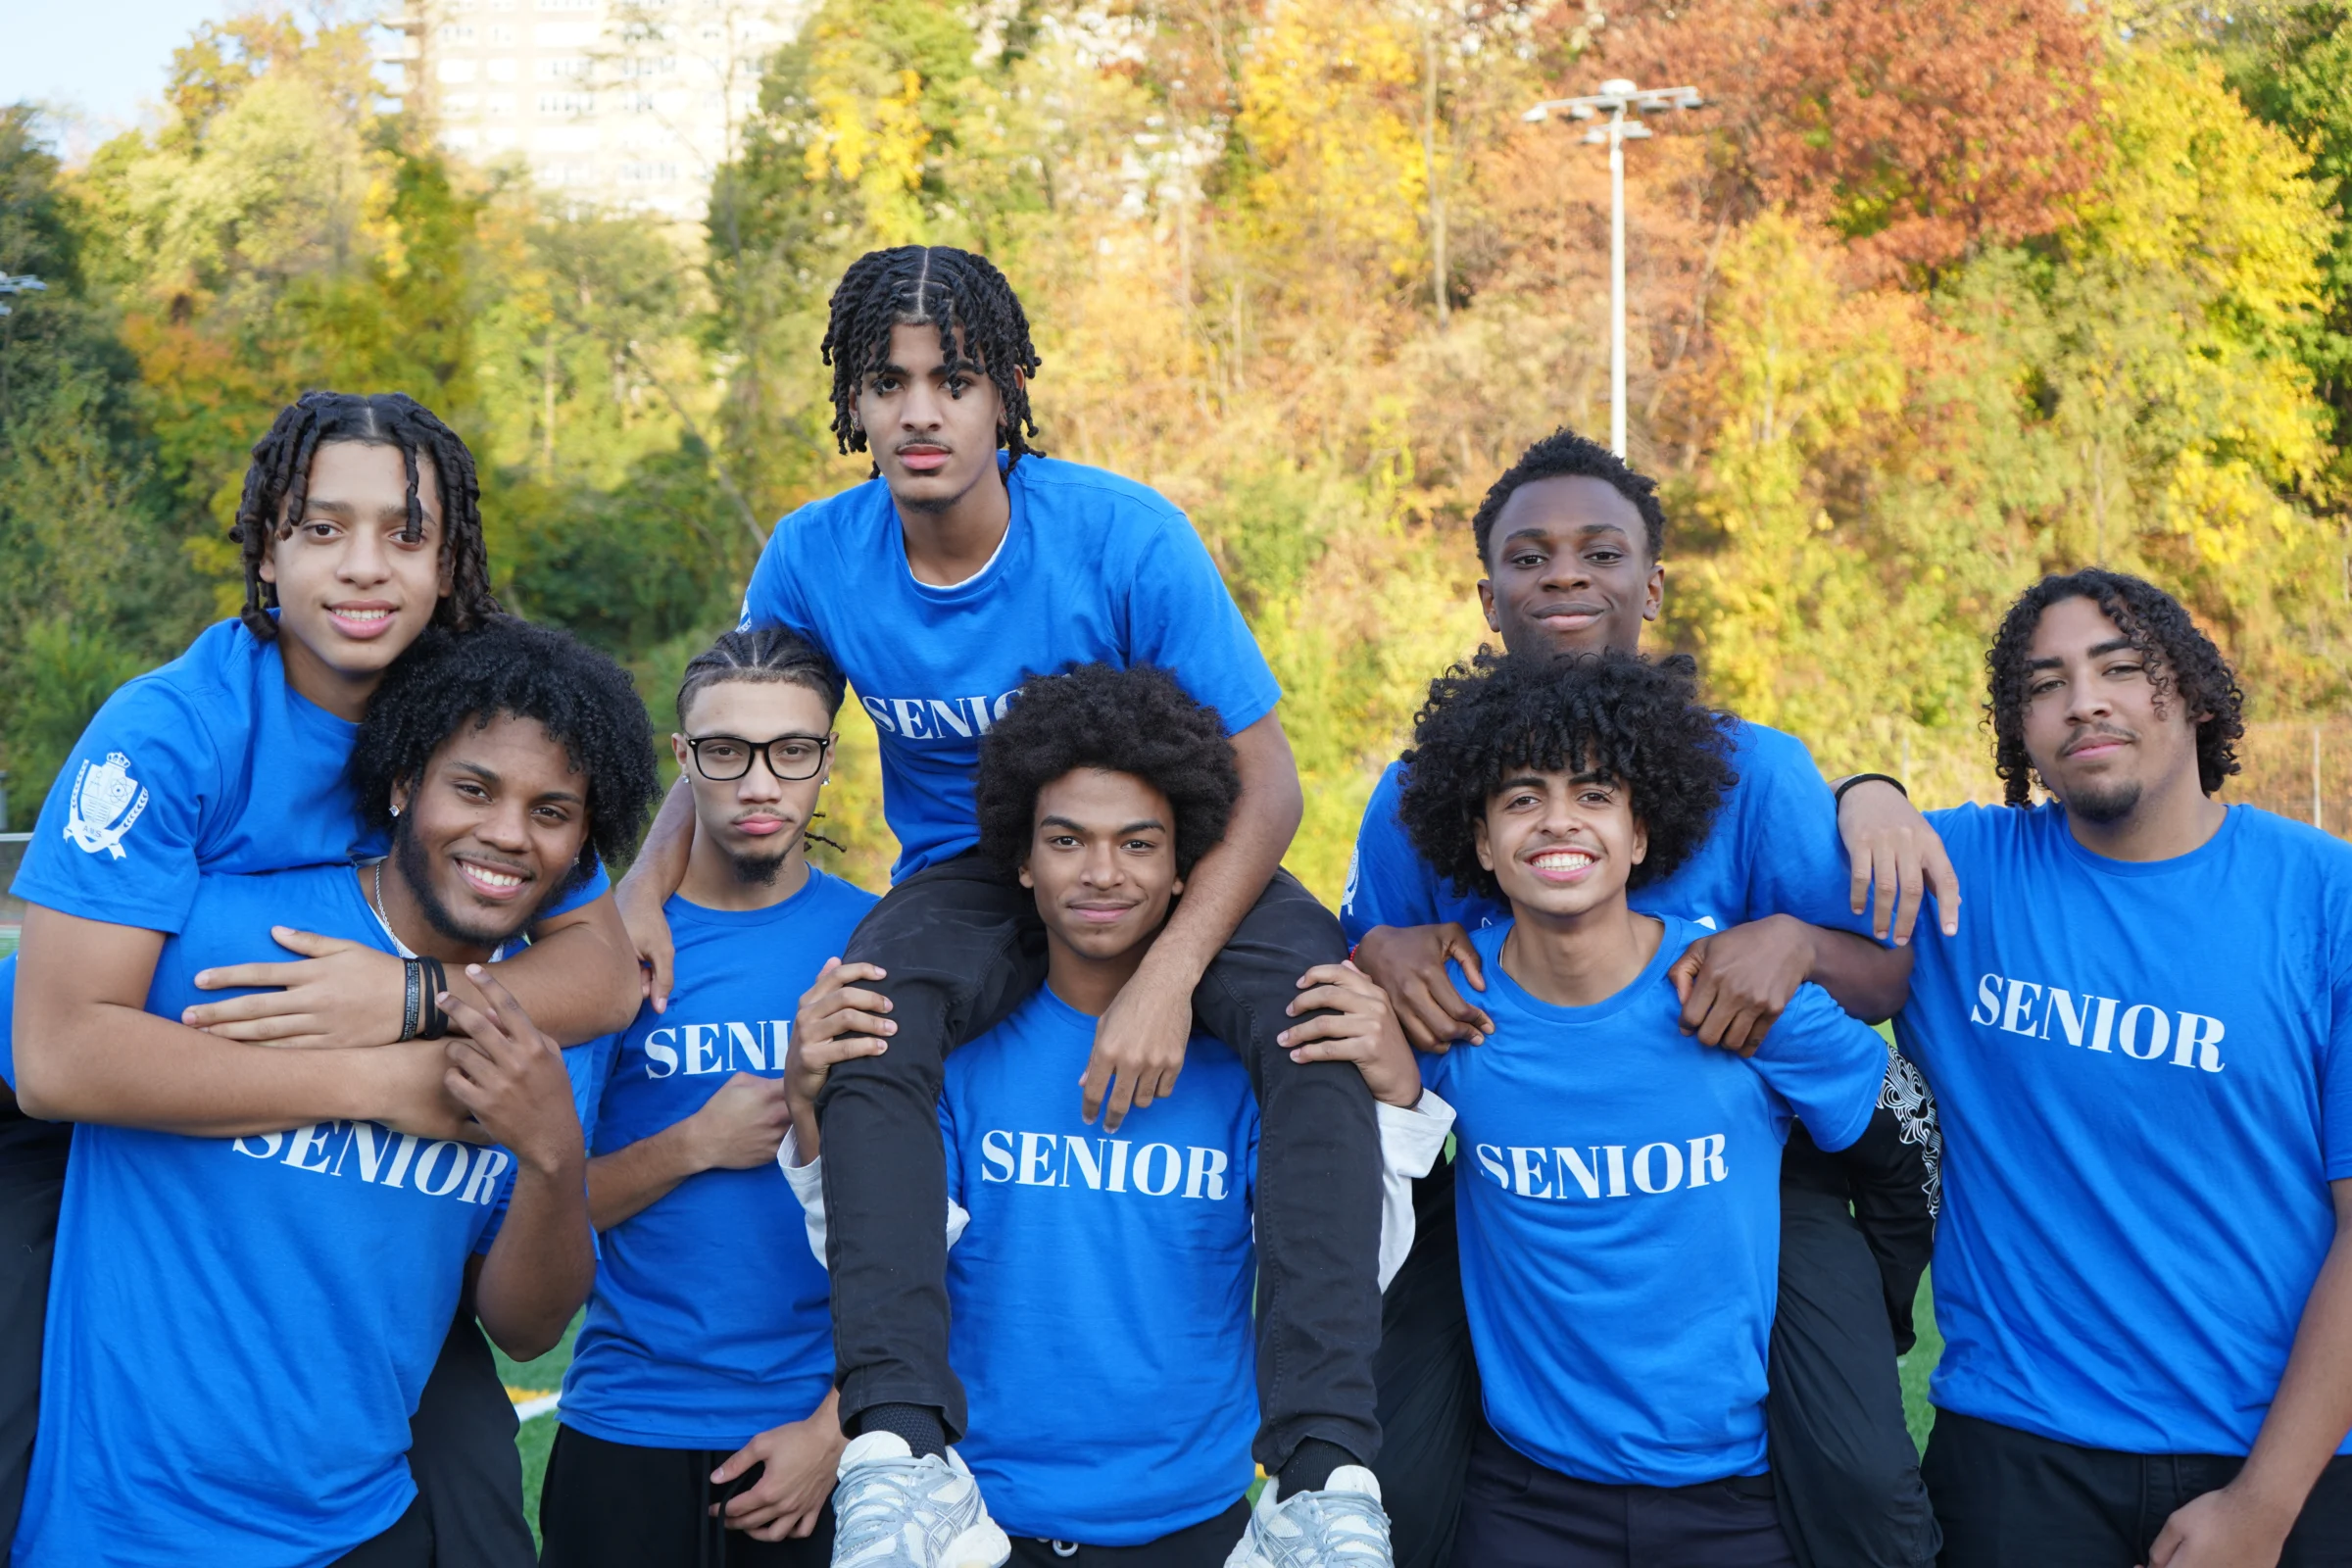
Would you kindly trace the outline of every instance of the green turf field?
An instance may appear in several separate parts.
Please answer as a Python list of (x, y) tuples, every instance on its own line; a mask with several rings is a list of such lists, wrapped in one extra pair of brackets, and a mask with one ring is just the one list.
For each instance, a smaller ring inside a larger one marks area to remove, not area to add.
[[(1902, 1358), (1900, 1371), (1907, 1421), (1914, 1441), (1924, 1448), (1934, 1416), (1927, 1399), (1927, 1382), (1943, 1347), (1935, 1326), (1929, 1283), (1923, 1279), (1916, 1311), (1919, 1342), (1911, 1353)], [(576, 1319), (557, 1348), (534, 1362), (518, 1364), (499, 1355), (501, 1379), (512, 1389), (552, 1392), (559, 1388), (579, 1324)], [(536, 1534), (541, 1481), (557, 1418), (551, 1413), (523, 1424), (516, 1438), (523, 1461), (526, 1507)]]

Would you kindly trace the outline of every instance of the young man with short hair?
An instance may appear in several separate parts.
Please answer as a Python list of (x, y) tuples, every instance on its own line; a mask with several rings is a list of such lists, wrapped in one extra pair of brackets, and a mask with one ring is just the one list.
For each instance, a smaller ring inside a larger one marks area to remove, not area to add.
[[(279, 926), (256, 930), (252, 949), (195, 977), (197, 990), (260, 987), (235, 998), (191, 997), (175, 1022), (144, 1013), (158, 950), (180, 929), (201, 875), (346, 863), (366, 837), (344, 776), (361, 716), (379, 681), (428, 625), (466, 632), (494, 615), (471, 454), (439, 418), (404, 395), (316, 392), (281, 411), (254, 451), (235, 523), (247, 580), (243, 615), (206, 630), (179, 660), (124, 684), (95, 716), (53, 787), (13, 890), (29, 905), (21, 954), (0, 966), (24, 1110), (0, 1096), (0, 1225), (33, 1264), (17, 1278), (0, 1330), (0, 1543), (12, 1533), (35, 1422), (46, 1271), (72, 1119), (184, 1131), (189, 1116), (249, 1114), (280, 1127), (329, 1113), (359, 1081), (381, 1085), (367, 1113), (409, 1128), (404, 1116), (439, 1117), (437, 1073), (371, 1049), (400, 1039), (406, 999), (401, 965), (372, 947)], [(510, 1408), (479, 1331), (460, 1320), (417, 1417), (417, 1464), (444, 1544), (472, 1563), (523, 1568), (533, 1559)], [(502, 973), (538, 1022), (560, 1040), (578, 1043), (617, 1026), (635, 1004), (626, 945), (600, 868), (545, 908), (531, 949)], [(277, 947), (297, 961), (247, 962)]]
[(788, 1121), (783, 1085), (791, 1009), (803, 987), (846, 943), (874, 897), (808, 862), (808, 843), (830, 767), (844, 680), (827, 659), (791, 631), (728, 632), (686, 666), (672, 750), (694, 796), (694, 836), (685, 879), (665, 910), (676, 943), (674, 988), (662, 1012), (647, 1004), (626, 1032), (595, 1046), (599, 1093), (588, 1168), (589, 1211), (603, 1238), (597, 1283), (567, 1374), (539, 1509), (546, 1568), (800, 1568), (831, 1560), (830, 1494), (844, 1442), (836, 1412), (826, 1277), (796, 1230), (777, 1224), (795, 1205), (774, 1156)]
[[(1197, 1021), (1249, 1064), (1261, 1110), (1260, 1459), (1296, 1499), (1376, 1452), (1371, 1363), (1379, 1329), (1380, 1159), (1373, 1099), (1345, 1063), (1296, 1061), (1272, 1040), (1301, 971), (1346, 957), (1337, 921), (1279, 864), (1301, 813), (1300, 785), (1276, 710), (1281, 692), (1199, 538), (1181, 513), (1144, 485), (1031, 451), (1028, 383), (1039, 363), (1019, 302), (986, 259), (945, 246), (872, 252), (850, 267), (832, 300), (824, 351), (834, 368), (835, 433), (844, 451), (871, 451), (876, 477), (787, 516), (773, 532), (747, 592), (744, 626), (784, 625), (808, 637), (844, 669), (880, 733), (885, 813), (903, 848), (892, 887), (844, 953), (884, 969), (899, 1030), (890, 1053), (843, 1062), (823, 1092), (837, 1381), (845, 1430), (897, 1432), (945, 1496), (961, 1493), (944, 1451), (965, 1429), (964, 1398), (950, 1365), (944, 1240), (924, 1222), (946, 1200), (935, 1116), (946, 1054), (1007, 1016), (1043, 978), (1046, 948), (1031, 905), (977, 856), (971, 777), (980, 742), (1027, 674), (1079, 662), (1162, 664), (1230, 733), (1242, 789), (1229, 831), (1187, 879), (1188, 896), (1100, 1021), (1079, 1096), (1109, 1130), (1173, 1088)], [(653, 968), (657, 1006), (667, 982), (660, 906), (683, 870), (689, 809), (674, 793), (622, 891), (628, 921)], [(923, 1544), (934, 1514), (923, 1487), (892, 1486), (911, 1545), (881, 1547), (854, 1568), (961, 1568)], [(866, 1478), (853, 1460), (835, 1503), (846, 1518)]]
[[(1895, 1357), (1912, 1343), (1912, 1304), (1932, 1242), (1935, 1204), (1933, 1114), (1911, 1069), (1894, 1061), (1874, 1128), (1833, 1160), (1797, 1126), (1784, 1155), (1782, 1276), (1773, 1342), (1771, 1417), (1783, 1520), (1803, 1568), (1922, 1568), (1936, 1552), (1935, 1525), (1904, 1422)], [(1947, 927), (1958, 902), (1940, 848), (1895, 786), (1866, 779), (1828, 789), (1799, 740), (1737, 719), (1729, 731), (1735, 776), (1709, 835), (1671, 875), (1642, 880), (1630, 894), (1635, 909), (1692, 921), (1703, 933), (1670, 971), (1686, 995), (1683, 1023), (1707, 1045), (1751, 1050), (1802, 982), (1812, 981), (1864, 1020), (1886, 1019), (1901, 1004), (1909, 957), (1872, 943), (1858, 911), (1875, 887), (1877, 933), (1907, 941), (1927, 887), (1938, 889)], [(1665, 518), (1653, 483), (1599, 445), (1565, 429), (1530, 447), (1490, 490), (1472, 520), (1486, 619), (1512, 655), (1533, 658), (1637, 651), (1642, 627), (1663, 606)], [(1402, 1568), (1431, 1568), (1449, 1559), (1452, 1520), (1480, 1400), (1453, 1250), (1452, 1182), (1435, 1178), (1419, 1188), (1419, 1243), (1386, 1299), (1380, 1366), (1381, 1423), (1396, 1434), (1379, 1464)], [(1364, 815), (1341, 915), (1360, 964), (1388, 988), (1417, 1048), (1436, 1051), (1484, 1038), (1490, 1016), (1468, 1000), (1488, 979), (1473, 934), (1507, 917), (1499, 898), (1471, 886), (1453, 886), (1411, 846), (1396, 808), (1410, 772), (1399, 761), (1384, 772)]]
[[(418, 1104), (406, 1131), (370, 1116), (384, 1089), (354, 1071), (327, 1117), (297, 1125), (210, 1103), (189, 1109), (181, 1132), (83, 1123), (76, 1130), (53, 1269), (42, 1414), (25, 1510), (10, 1560), (24, 1568), (172, 1563), (241, 1568), (425, 1568), (437, 1543), (406, 1463), (410, 1420), (461, 1298), (469, 1296), (494, 1338), (519, 1359), (551, 1348), (587, 1291), (594, 1270), (579, 1125), (560, 1051), (485, 966), (555, 900), (631, 843), (656, 788), (643, 710), (620, 668), (562, 634), (504, 619), (463, 636), (436, 631), (385, 680), (352, 748), (352, 783), (368, 826), (389, 838), (389, 855), (364, 863), (198, 879), (182, 929), (159, 946), (150, 1004), (166, 1015), (190, 1002), (196, 974), (284, 921), (385, 954), (403, 970), (410, 1041), (345, 1056), (353, 1064), (380, 1056), (432, 1083), (441, 1104)], [(466, 971), (466, 996), (443, 976)]]
[(1931, 1389), (1938, 1413), (1924, 1466), (1952, 1568), (2336, 1568), (2352, 1562), (2352, 847), (2287, 818), (2213, 798), (2236, 767), (2242, 698), (2230, 665), (2178, 601), (2137, 577), (2090, 568), (2044, 579), (2011, 607), (1988, 653), (1988, 709), (2007, 804), (1931, 813), (1964, 877), (2001, 915), (1925, 940), (1896, 1038), (1927, 1073), (1944, 1112), (1946, 1206), (1935, 1255), (1936, 1311), (1947, 1344)]
[[(1048, 981), (1002, 1024), (949, 1057), (937, 1125), (948, 1154), (952, 1356), (971, 1397), (971, 1426), (950, 1464), (967, 1464), (1010, 1542), (988, 1546), (1038, 1568), (1221, 1568), (1245, 1533), (1254, 1429), (1251, 1216), (1259, 1124), (1246, 1067), (1231, 1052), (1200, 1033), (1190, 1043), (1183, 1093), (1132, 1113), (1114, 1138), (1086, 1123), (1067, 1090), (1093, 1051), (1095, 1022), (1145, 959), (1200, 859), (1224, 833), (1240, 788), (1219, 718), (1156, 667), (1096, 665), (1030, 680), (983, 745), (976, 791), (983, 857), (1031, 897), (1049, 946)], [(1423, 1099), (1411, 1054), (1380, 990), (1348, 965), (1323, 965), (1296, 980), (1293, 1013), (1314, 1013), (1278, 1042), (1303, 1059), (1354, 1062), (1379, 1100), (1390, 1206), (1409, 1224), (1409, 1182), (1441, 1150), (1451, 1117)], [(814, 1102), (829, 1069), (891, 1039), (872, 964), (833, 965), (803, 1002), (794, 1032), (791, 1162), (820, 1150)], [(1289, 1540), (1321, 1542), (1323, 1554), (1294, 1560), (1345, 1564), (1385, 1561), (1381, 1524), (1368, 1482), (1341, 1475), (1306, 1502), (1316, 1517)], [(789, 1169), (820, 1250), (824, 1221), (821, 1160)], [(904, 1441), (887, 1431), (859, 1437), (860, 1461), (913, 1471)], [(1298, 1522), (1273, 1482), (1259, 1504), (1263, 1519)], [(855, 1551), (872, 1520), (845, 1513), (844, 1548)], [(967, 1530), (992, 1531), (975, 1500)]]
[(1765, 1356), (1777, 1298), (1781, 1144), (1799, 1115), (1825, 1150), (1844, 1149), (1871, 1124), (1889, 1054), (1877, 1035), (1809, 982), (1795, 989), (1751, 1056), (1705, 1049), (1688, 1037), (1672, 967), (1706, 929), (1683, 918), (1636, 913), (1627, 889), (1669, 877), (1703, 846), (1732, 779), (1733, 722), (1696, 705), (1690, 662), (1612, 652), (1565, 659), (1487, 656), (1437, 680), (1417, 722), (1398, 812), (1417, 852), (1457, 889), (1506, 903), (1508, 916), (1471, 936), (1487, 979), (1484, 1042), (1422, 1059), (1422, 1071), (1456, 1110), (1459, 1247), (1467, 1311), (1490, 1417), (1472, 1450), (1454, 1559), (1459, 1568), (1785, 1568), (1793, 1563), (1768, 1473)]

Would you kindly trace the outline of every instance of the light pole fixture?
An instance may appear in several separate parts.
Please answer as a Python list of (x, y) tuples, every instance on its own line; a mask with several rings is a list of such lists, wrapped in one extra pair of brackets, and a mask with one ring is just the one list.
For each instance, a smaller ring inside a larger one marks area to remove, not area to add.
[(1557, 112), (1579, 121), (1607, 120), (1586, 130), (1583, 141), (1608, 147), (1612, 205), (1611, 261), (1611, 449), (1621, 460), (1626, 456), (1625, 224), (1623, 141), (1650, 137), (1652, 131), (1633, 114), (1703, 108), (1699, 90), (1693, 86), (1642, 89), (1628, 79), (1605, 80), (1593, 95), (1540, 102), (1520, 117), (1527, 123), (1543, 123)]
[[(12, 275), (0, 270), (0, 296), (12, 296), (25, 293), (46, 292), (47, 285), (36, 276), (25, 274)], [(11, 314), (10, 307), (0, 302), (0, 318)]]

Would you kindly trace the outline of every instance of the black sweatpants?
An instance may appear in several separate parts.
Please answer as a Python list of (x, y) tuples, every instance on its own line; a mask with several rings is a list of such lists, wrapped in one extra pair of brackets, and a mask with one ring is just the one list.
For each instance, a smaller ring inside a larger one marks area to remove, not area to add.
[[(435, 1546), (427, 1504), (420, 1494), (391, 1527), (337, 1558), (330, 1568), (436, 1568)], [(452, 1568), (464, 1559), (452, 1559), (442, 1568)]]
[[(1767, 1416), (1781, 1515), (1799, 1568), (1919, 1568), (1935, 1560), (1938, 1537), (1903, 1416), (1895, 1352), (1910, 1342), (1910, 1304), (1934, 1239), (1919, 1128), (1882, 1109), (1852, 1156), (1869, 1181), (1856, 1181), (1843, 1155), (1825, 1155), (1796, 1128), (1783, 1161), (1780, 1302), (1771, 1339)], [(1415, 1184), (1416, 1245), (1383, 1298), (1383, 1339), (1375, 1361), (1384, 1447), (1374, 1466), (1383, 1490), (1397, 1568), (1439, 1568), (1451, 1560), (1473, 1433), (1481, 1423), (1482, 1396), (1461, 1292), (1452, 1167), (1443, 1165)], [(1868, 1195), (1849, 1200), (1884, 1221), (1867, 1233), (1848, 1209), (1848, 1190)]]
[[(2132, 1568), (2141, 1563), (2172, 1513), (2196, 1496), (2229, 1484), (2243, 1466), (2244, 1456), (2185, 1454), (2145, 1455), (2078, 1446), (1966, 1415), (1938, 1410), (1923, 1467), (1943, 1534), (1942, 1568)], [(2352, 1568), (2352, 1457), (2337, 1455), (2322, 1472), (2278, 1559), (2279, 1568)]]
[(1471, 1447), (1454, 1568), (1796, 1568), (1782, 1530), (1770, 1476), (1741, 1477), (1674, 1488), (1593, 1483), (1554, 1472), (1511, 1448), (1483, 1422)]
[[(1030, 893), (971, 853), (909, 876), (867, 913), (843, 956), (883, 966), (897, 1029), (885, 1054), (835, 1066), (819, 1099), (837, 1373), (845, 1430), (872, 1405), (903, 1401), (939, 1409), (952, 1440), (966, 1427), (966, 1398), (949, 1364), (944, 1233), (945, 1172), (936, 1120), (945, 1054), (1004, 1019), (1044, 979), (1046, 939)], [(1381, 1326), (1378, 1282), (1381, 1170), (1374, 1102), (1357, 1069), (1343, 1061), (1298, 1065), (1275, 1042), (1303, 970), (1347, 956), (1339, 922), (1292, 875), (1279, 871), (1204, 975), (1192, 1000), (1198, 1025), (1231, 1046), (1248, 1065), (1262, 1118), (1254, 1215), (1259, 1268), (1257, 1370), (1261, 1424), (1254, 1455), (1273, 1473), (1306, 1438), (1328, 1441), (1368, 1462), (1379, 1448), (1371, 1364)]]
[(1248, 1524), (1249, 1506), (1246, 1499), (1238, 1499), (1230, 1508), (1207, 1520), (1135, 1546), (1111, 1547), (1013, 1537), (1008, 1568), (1222, 1568)]
[(829, 1500), (809, 1537), (768, 1543), (727, 1527), (709, 1510), (758, 1483), (764, 1466), (756, 1465), (735, 1483), (714, 1488), (708, 1477), (736, 1450), (669, 1449), (615, 1444), (560, 1424), (542, 1486), (540, 1513), (544, 1568), (826, 1568), (832, 1557), (834, 1520)]
[(24, 1117), (4, 1088), (0, 1086), (0, 1560), (4, 1560), (19, 1520), (36, 1429), (46, 1304), (56, 1228), (71, 1139), (71, 1126)]

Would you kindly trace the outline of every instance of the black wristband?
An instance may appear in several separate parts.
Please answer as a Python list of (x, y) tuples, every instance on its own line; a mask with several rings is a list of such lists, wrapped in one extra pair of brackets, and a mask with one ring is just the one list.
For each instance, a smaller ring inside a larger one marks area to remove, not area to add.
[(418, 960), (424, 970), (424, 984), (422, 992), (422, 1012), (419, 1036), (426, 1039), (441, 1039), (449, 1033), (449, 1019), (438, 1004), (438, 997), (447, 990), (446, 968), (440, 959), (427, 956)]
[(404, 959), (405, 983), (404, 1017), (399, 1039), (404, 1042), (416, 1038), (422, 1019), (420, 1004), (422, 986), (422, 968), (418, 958)]
[(1883, 773), (1865, 772), (1846, 777), (1838, 784), (1835, 791), (1835, 802), (1840, 806), (1847, 792), (1863, 782), (1876, 781), (1887, 783), (1908, 799), (1908, 792), (1900, 779)]

